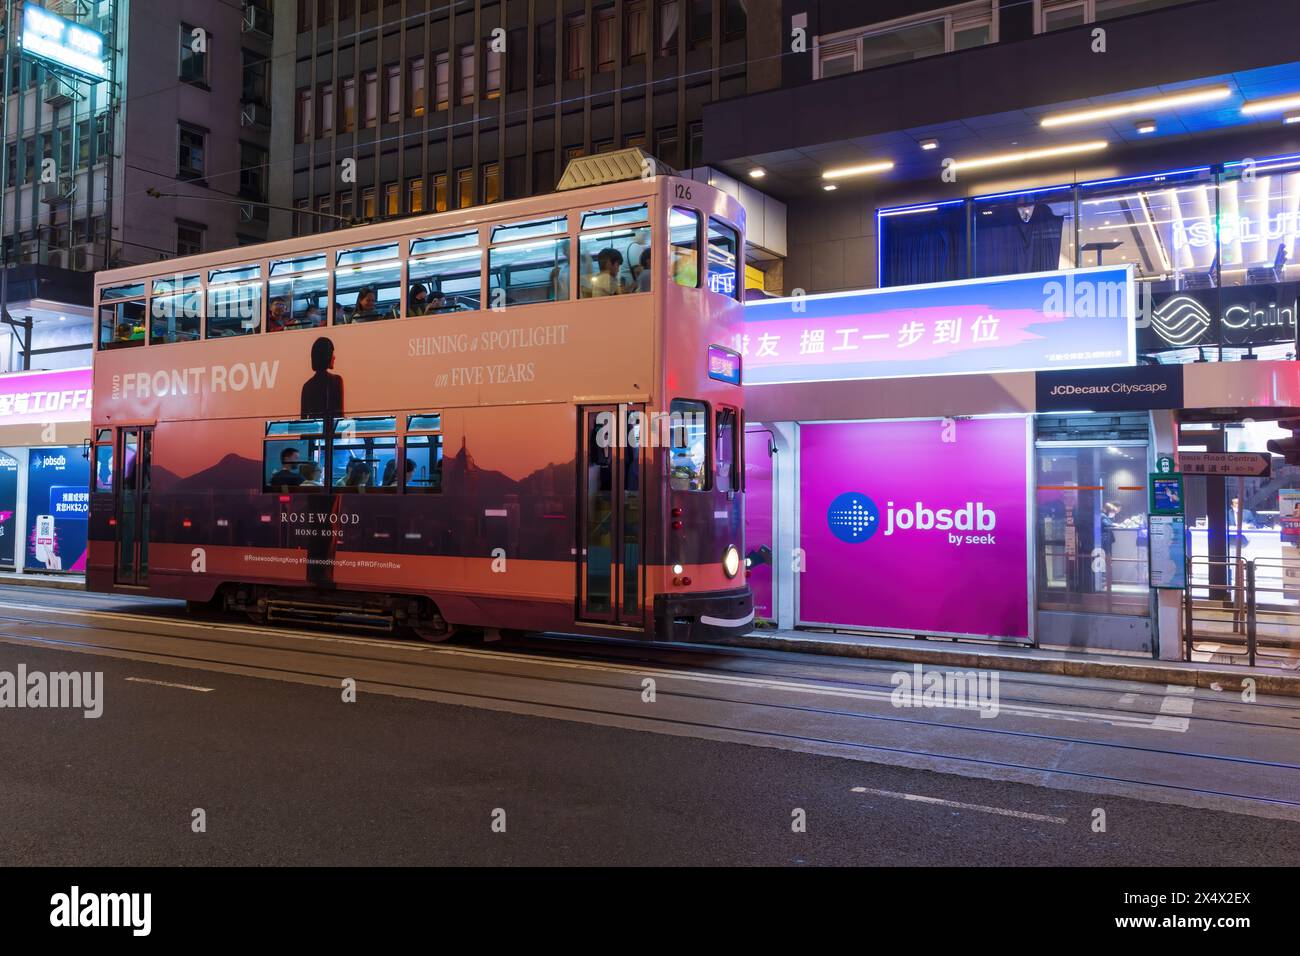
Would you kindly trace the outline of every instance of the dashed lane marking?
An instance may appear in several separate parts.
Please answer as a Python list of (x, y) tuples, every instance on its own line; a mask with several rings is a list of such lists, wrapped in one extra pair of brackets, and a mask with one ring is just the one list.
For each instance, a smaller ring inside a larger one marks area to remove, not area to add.
[(188, 690), (205, 693), (214, 691), (213, 688), (162, 681), (135, 677), (126, 677), (126, 681)]
[(875, 795), (908, 801), (974, 811), (1009, 817), (1063, 825), (1068, 822), (1067, 818), (1032, 813), (1010, 809), (971, 804), (914, 794), (860, 787), (854, 787), (851, 792)]

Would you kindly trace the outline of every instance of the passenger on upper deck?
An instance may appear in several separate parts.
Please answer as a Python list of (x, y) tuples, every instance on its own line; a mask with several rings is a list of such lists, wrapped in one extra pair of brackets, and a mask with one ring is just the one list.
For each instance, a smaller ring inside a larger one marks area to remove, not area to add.
[(268, 305), (267, 326), (267, 332), (284, 331), (290, 327), (290, 318), (286, 301), (283, 297), (276, 297), (271, 299)]
[(614, 248), (605, 248), (598, 253), (597, 260), (598, 272), (591, 278), (591, 297), (619, 294), (622, 290), (619, 273), (624, 257)]
[(408, 290), (407, 303), (407, 314), (411, 316), (422, 316), (428, 314), (427, 290), (422, 283), (412, 283)]

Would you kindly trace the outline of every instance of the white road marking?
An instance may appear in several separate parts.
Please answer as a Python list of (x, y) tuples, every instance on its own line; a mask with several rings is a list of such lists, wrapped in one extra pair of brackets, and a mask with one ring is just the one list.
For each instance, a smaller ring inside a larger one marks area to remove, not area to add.
[(953, 808), (969, 810), (1022, 819), (1058, 824), (1064, 824), (1068, 822), (1066, 818), (1025, 812), (1015, 810), (964, 803), (926, 796), (861, 787), (854, 787), (851, 792), (868, 794)]
[(1130, 693), (1126, 693), (1117, 700), (1120, 705), (1128, 705), (1133, 703), (1136, 699), (1136, 694)]
[(1152, 728), (1182, 733), (1187, 731), (1194, 703), (1194, 687), (1182, 685), (1166, 685), (1166, 694), (1160, 708), (1160, 714), (1154, 718)]
[(125, 681), (189, 690), (199, 692), (212, 692), (213, 688), (204, 687), (135, 677), (127, 677)]

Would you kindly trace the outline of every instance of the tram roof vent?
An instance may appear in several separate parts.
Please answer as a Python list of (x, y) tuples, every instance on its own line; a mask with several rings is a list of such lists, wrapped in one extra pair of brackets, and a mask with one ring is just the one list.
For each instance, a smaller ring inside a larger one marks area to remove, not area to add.
[(555, 191), (560, 191), (634, 180), (642, 178), (644, 170), (649, 170), (651, 175), (677, 175), (675, 170), (639, 148), (634, 147), (620, 150), (575, 158), (568, 163)]

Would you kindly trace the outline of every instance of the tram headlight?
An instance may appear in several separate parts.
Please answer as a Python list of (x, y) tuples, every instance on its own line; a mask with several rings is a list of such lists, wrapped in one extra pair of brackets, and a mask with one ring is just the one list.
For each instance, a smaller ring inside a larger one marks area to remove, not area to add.
[(724, 572), (728, 578), (733, 578), (739, 573), (741, 562), (740, 554), (734, 545), (729, 545), (725, 551), (722, 562)]

